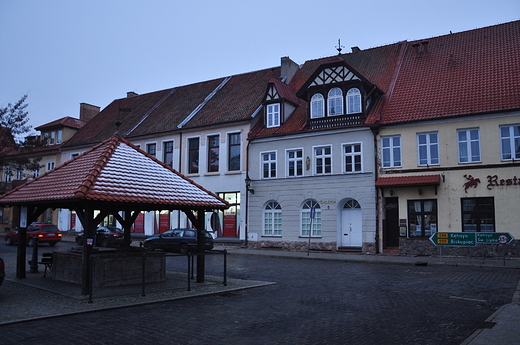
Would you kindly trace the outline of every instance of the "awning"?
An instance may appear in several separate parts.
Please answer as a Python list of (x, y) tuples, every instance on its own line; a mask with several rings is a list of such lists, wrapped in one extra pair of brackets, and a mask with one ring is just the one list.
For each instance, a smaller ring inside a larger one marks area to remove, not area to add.
[(384, 188), (385, 187), (404, 187), (421, 186), (434, 185), (436, 186), (440, 184), (440, 180), (441, 176), (438, 174), (434, 175), (425, 175), (403, 176), (379, 177), (376, 182), (376, 187)]

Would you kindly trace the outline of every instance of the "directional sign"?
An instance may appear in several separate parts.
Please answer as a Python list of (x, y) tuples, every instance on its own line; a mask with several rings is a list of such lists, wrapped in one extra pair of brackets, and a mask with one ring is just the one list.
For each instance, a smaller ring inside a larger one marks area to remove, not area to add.
[(455, 246), (468, 247), (472, 247), (476, 246), (476, 240), (475, 233), (453, 232), (438, 232), (431, 235), (430, 240), (437, 246)]
[(514, 237), (509, 233), (476, 233), (476, 243), (479, 244), (507, 244), (514, 240)]
[(437, 246), (452, 246), (473, 247), (477, 244), (509, 244), (514, 238), (510, 233), (482, 233), (460, 232), (436, 232), (429, 239)]

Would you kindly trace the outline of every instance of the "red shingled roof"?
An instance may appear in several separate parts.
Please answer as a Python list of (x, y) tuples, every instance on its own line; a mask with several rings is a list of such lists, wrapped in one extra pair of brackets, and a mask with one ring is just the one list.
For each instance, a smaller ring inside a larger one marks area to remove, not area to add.
[(82, 128), (87, 122), (87, 121), (76, 118), (70, 117), (63, 117), (65, 118), (58, 119), (49, 123), (39, 126), (34, 129), (39, 130), (55, 127), (61, 126), (66, 127), (78, 129)]
[(228, 208), (228, 203), (142, 151), (124, 139), (114, 136), (79, 156), (35, 179), (7, 193), (0, 198), (0, 204), (7, 205), (38, 203), (61, 206), (84, 200), (135, 205), (135, 209), (159, 209), (192, 208), (223, 209)]
[[(441, 36), (419, 41), (407, 43), (406, 50), (402, 64), (399, 68), (395, 87), (391, 96), (382, 112), (380, 122), (386, 124), (411, 121), (435, 119), (457, 116), (520, 109), (520, 20), (509, 23)], [(428, 42), (426, 51), (423, 43)], [(415, 42), (420, 45), (414, 47)]]
[(377, 187), (400, 187), (413, 186), (436, 185), (440, 185), (440, 175), (427, 175), (405, 176), (401, 176), (381, 177), (377, 179), (376, 184)]

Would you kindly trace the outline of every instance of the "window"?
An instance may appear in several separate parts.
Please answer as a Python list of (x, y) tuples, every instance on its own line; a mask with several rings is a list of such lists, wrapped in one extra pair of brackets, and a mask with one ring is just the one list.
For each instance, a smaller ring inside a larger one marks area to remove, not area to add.
[(167, 165), (171, 167), (173, 167), (173, 141), (168, 141), (163, 143), (163, 162)]
[(61, 144), (62, 142), (62, 130), (58, 130), (57, 132), (56, 141), (57, 144)]
[(208, 137), (208, 172), (218, 172), (219, 170), (219, 153), (220, 139), (219, 135), (213, 135)]
[(55, 144), (55, 132), (50, 132), (49, 145), (51, 145)]
[(154, 157), (156, 156), (156, 145), (155, 143), (151, 143), (146, 145), (147, 151), (148, 154)]
[(434, 200), (408, 200), (408, 219), (409, 233), (410, 237), (429, 237), (437, 231), (437, 200), (433, 199)]
[(439, 165), (439, 155), (438, 132), (432, 132), (430, 133), (421, 133), (417, 135), (418, 151), (418, 156), (419, 166), (434, 165)]
[(344, 173), (357, 173), (362, 172), (362, 156), (361, 143), (356, 143), (352, 144), (347, 144), (343, 145), (344, 153)]
[(4, 169), (4, 182), (11, 182), (12, 178), (11, 166), (5, 166)]
[(199, 138), (192, 138), (188, 139), (188, 151), (189, 149), (188, 158), (188, 173), (191, 174), (197, 174), (199, 171)]
[(39, 169), (35, 169), (34, 171), (33, 169), (32, 176), (34, 178), (35, 178), (39, 176)]
[(261, 154), (262, 158), (262, 178), (266, 179), (269, 178), (276, 178), (276, 152), (266, 152), (268, 153), (263, 153)]
[(343, 94), (340, 88), (334, 88), (329, 91), (328, 96), (328, 115), (332, 116), (335, 115), (342, 115), (343, 113)]
[(477, 162), (481, 162), (480, 153), (480, 146), (479, 129), (462, 129), (464, 130), (458, 130), (459, 163)]
[(314, 94), (311, 99), (311, 118), (317, 118), (324, 117), (324, 99), (322, 95), (318, 93), (319, 94)]
[(512, 125), (508, 126), (500, 126), (501, 146), (501, 152), (502, 160), (513, 160), (520, 159), (520, 125)]
[(272, 201), (267, 203), (264, 209), (264, 236), (282, 236), (282, 212), (281, 207), (276, 201)]
[(331, 151), (331, 146), (324, 146), (322, 147), (315, 147), (314, 151), (315, 157), (315, 175), (331, 174), (331, 158), (332, 160)]
[(400, 136), (392, 136), (388, 137), (381, 137), (382, 157), (382, 167), (384, 168), (401, 167), (402, 163), (401, 158), (401, 143)]
[(308, 238), (312, 227), (312, 232), (311, 237), (321, 237), (321, 209), (319, 204), (314, 200), (307, 200), (303, 205), (301, 211), (301, 224), (302, 228), (301, 235)]
[(360, 90), (356, 88), (351, 88), (347, 93), (347, 114), (360, 113), (361, 111), (361, 95)]
[(240, 133), (233, 133), (229, 134), (228, 141), (228, 170), (233, 171), (240, 170), (240, 166), (241, 144), (241, 137)]
[(16, 171), (16, 179), (18, 180), (22, 180), (23, 178), (23, 169), (22, 167), (18, 167)]
[(267, 119), (266, 124), (267, 128), (275, 127), (279, 127), (280, 125), (280, 105), (277, 103), (273, 104), (271, 104), (267, 105)]
[(80, 153), (72, 153), (71, 155), (71, 159), (72, 159), (80, 155)]
[(288, 150), (287, 153), (287, 176), (290, 177), (294, 177), (303, 176), (303, 150), (301, 149), (295, 149), (293, 150)]
[(481, 197), (479, 198), (462, 198), (461, 201), (462, 225), (462, 232), (495, 232), (494, 199), (493, 197)]
[(48, 163), (47, 161), (46, 170), (47, 171), (53, 170), (55, 166), (55, 162), (53, 161), (49, 161)]

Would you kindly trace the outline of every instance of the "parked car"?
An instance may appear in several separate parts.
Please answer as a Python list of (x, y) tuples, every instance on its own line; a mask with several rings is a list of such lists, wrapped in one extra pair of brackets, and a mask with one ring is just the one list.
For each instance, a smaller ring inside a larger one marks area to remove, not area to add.
[[(31, 223), (31, 224), (27, 227), (26, 234), (26, 241), (29, 246), (34, 246), (37, 240), (39, 244), (43, 243), (47, 243), (52, 247), (62, 239), (62, 234), (58, 229), (56, 225), (47, 223), (39, 222)], [(18, 230), (14, 230), (5, 234), (5, 241), (7, 245), (11, 245), (18, 242)]]
[[(114, 244), (121, 245), (124, 243), (124, 230), (116, 227), (110, 226), (101, 226), (96, 229), (96, 235), (94, 241), (94, 245), (97, 246), (107, 247)], [(83, 245), (84, 238), (84, 233), (80, 233), (76, 236), (75, 240), (78, 245)]]
[(2, 258), (0, 258), (0, 285), (2, 285), (5, 275), (5, 266), (4, 262)]
[[(195, 250), (197, 246), (197, 229), (192, 229), (184, 228), (182, 229), (175, 229), (166, 231), (162, 233), (151, 236), (143, 241), (143, 245), (146, 250), (162, 249), (168, 251), (173, 251), (185, 254), (191, 250)], [(204, 232), (205, 249), (210, 250), (214, 247), (213, 238), (209, 232), (205, 231)]]

